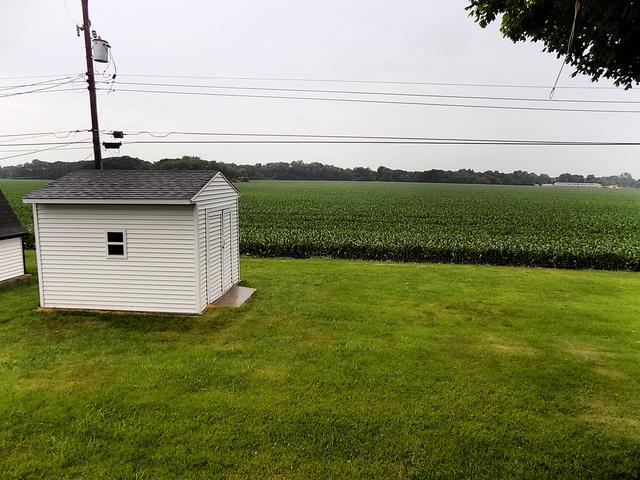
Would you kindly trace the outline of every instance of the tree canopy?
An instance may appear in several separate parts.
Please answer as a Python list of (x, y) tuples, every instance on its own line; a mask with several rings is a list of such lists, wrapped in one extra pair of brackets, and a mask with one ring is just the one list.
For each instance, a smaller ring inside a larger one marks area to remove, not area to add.
[(579, 73), (588, 75), (594, 82), (603, 77), (613, 79), (616, 85), (629, 88), (640, 83), (640, 2), (629, 0), (579, 0), (575, 36), (568, 54), (567, 49), (575, 14), (576, 0), (470, 0), (466, 8), (472, 18), (483, 28), (498, 19), (501, 23), (500, 31), (503, 35), (515, 42), (530, 40), (544, 43), (544, 51), (554, 53), (559, 57), (566, 55), (566, 62), (575, 68), (573, 76)]
[[(528, 185), (545, 184), (557, 180), (569, 182), (596, 182), (606, 185), (614, 184), (624, 187), (640, 188), (640, 180), (636, 180), (627, 172), (619, 176), (599, 177), (592, 175), (587, 176), (565, 173), (556, 178), (545, 174), (537, 174), (519, 170), (509, 173), (488, 170), (482, 172), (469, 169), (462, 169), (455, 171), (432, 169), (424, 171), (410, 171), (379, 166), (376, 170), (366, 167), (345, 168), (314, 162), (307, 163), (302, 161), (284, 162), (276, 162), (264, 164), (242, 165), (212, 161), (193, 156), (186, 156), (179, 158), (166, 158), (153, 163), (135, 157), (124, 156), (103, 159), (104, 169), (133, 169), (156, 170), (179, 169), (200, 169), (221, 171), (226, 177), (233, 181), (266, 180), (297, 180), (376, 181), (438, 183), (511, 185)], [(46, 162), (34, 160), (21, 165), (0, 167), (0, 178), (56, 179), (72, 171), (93, 168), (93, 161), (67, 162)]]

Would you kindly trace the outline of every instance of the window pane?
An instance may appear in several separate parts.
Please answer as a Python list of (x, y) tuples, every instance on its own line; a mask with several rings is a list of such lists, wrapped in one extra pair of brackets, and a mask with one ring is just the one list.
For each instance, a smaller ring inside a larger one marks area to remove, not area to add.
[(114, 244), (109, 244), (108, 247), (108, 255), (111, 255), (124, 256), (124, 245)]
[(107, 232), (107, 241), (110, 242), (116, 242), (123, 243), (123, 232)]

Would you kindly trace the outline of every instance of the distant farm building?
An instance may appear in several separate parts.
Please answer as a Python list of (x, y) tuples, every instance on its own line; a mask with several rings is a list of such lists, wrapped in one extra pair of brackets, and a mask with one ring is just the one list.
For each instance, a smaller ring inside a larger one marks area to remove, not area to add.
[(0, 282), (19, 277), (25, 274), (25, 268), (23, 244), (23, 238), (27, 233), (20, 223), (4, 195), (0, 191)]
[(553, 185), (556, 187), (563, 187), (584, 188), (603, 188), (603, 187), (600, 183), (572, 182), (555, 182)]
[(24, 202), (32, 205), (33, 210), (40, 292), (41, 307), (183, 313), (200, 313), (240, 281), (239, 260), (239, 246), (238, 191), (222, 174), (211, 171), (77, 171), (25, 196)]

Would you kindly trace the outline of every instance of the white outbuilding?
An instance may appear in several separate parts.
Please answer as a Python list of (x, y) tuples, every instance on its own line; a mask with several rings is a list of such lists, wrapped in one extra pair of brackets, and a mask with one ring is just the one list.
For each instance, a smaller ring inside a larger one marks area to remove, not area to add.
[(23, 244), (23, 238), (27, 233), (20, 223), (4, 195), (0, 191), (0, 282), (16, 278), (25, 275), (25, 268)]
[(47, 308), (88, 309), (199, 314), (240, 281), (238, 191), (220, 172), (208, 171), (83, 170), (74, 172), (24, 197), (23, 202), (32, 204), (34, 221), (41, 306)]

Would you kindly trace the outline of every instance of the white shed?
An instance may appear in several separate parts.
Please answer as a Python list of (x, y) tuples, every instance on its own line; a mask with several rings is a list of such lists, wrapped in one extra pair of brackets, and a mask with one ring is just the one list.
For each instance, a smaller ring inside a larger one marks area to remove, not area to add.
[(23, 245), (23, 238), (27, 233), (20, 223), (3, 194), (0, 191), (0, 282), (19, 277), (25, 274), (25, 267)]
[(204, 171), (85, 170), (77, 171), (25, 196), (23, 201), (33, 206), (41, 307), (181, 313), (200, 313), (240, 281), (239, 260), (239, 246), (238, 191), (220, 172)]

